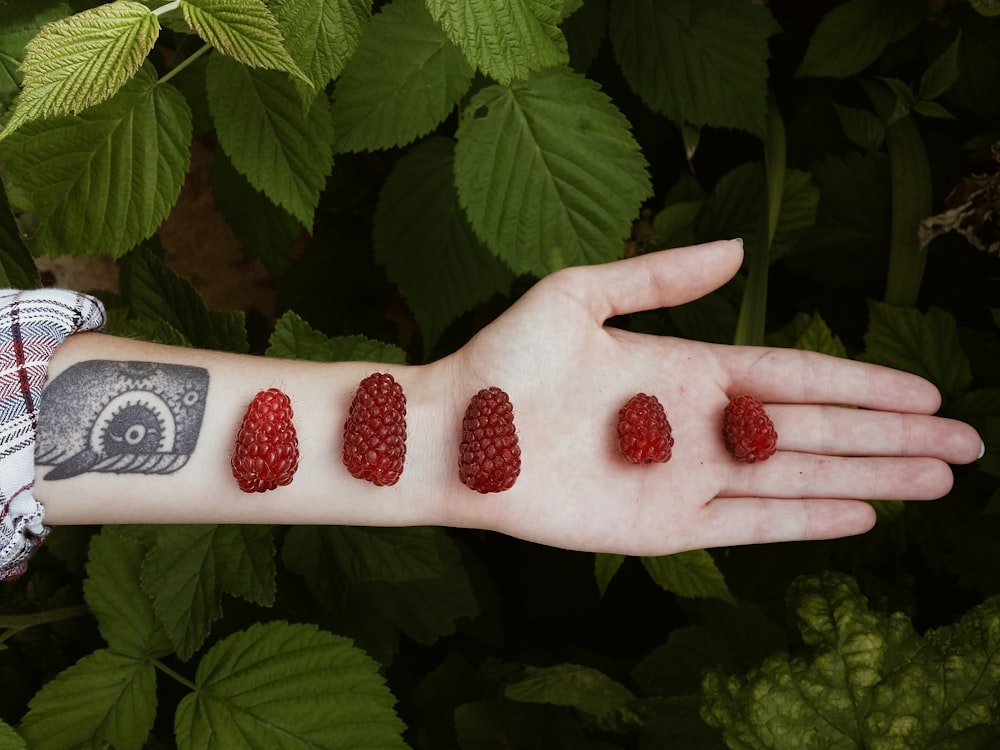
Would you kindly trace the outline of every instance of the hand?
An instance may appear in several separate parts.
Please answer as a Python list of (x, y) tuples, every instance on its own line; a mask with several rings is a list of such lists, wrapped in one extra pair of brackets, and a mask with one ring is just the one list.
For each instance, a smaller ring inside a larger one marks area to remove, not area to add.
[[(511, 395), (522, 452), (522, 472), (513, 489), (498, 495), (479, 495), (459, 485), (449, 499), (449, 517), (458, 525), (492, 529), (532, 541), (565, 548), (642, 555), (661, 555), (697, 548), (793, 540), (832, 538), (866, 532), (876, 518), (868, 499), (926, 500), (944, 496), (952, 486), (950, 463), (973, 462), (982, 448), (978, 434), (965, 423), (931, 416), (941, 404), (936, 387), (917, 376), (877, 366), (799, 350), (727, 346), (632, 333), (603, 325), (611, 316), (681, 304), (708, 293), (727, 281), (741, 266), (743, 246), (736, 240), (655, 253), (603, 265), (565, 269), (542, 280), (508, 311), (455, 354), (439, 362), (456, 388), (452, 424), (461, 422), (464, 397), (489, 384), (502, 387)], [(664, 464), (635, 465), (625, 462), (616, 449), (617, 410), (638, 391), (656, 395), (666, 409), (675, 440), (672, 459)], [(764, 463), (746, 464), (732, 459), (721, 438), (722, 413), (730, 397), (747, 393), (762, 399), (778, 431), (778, 452)]]

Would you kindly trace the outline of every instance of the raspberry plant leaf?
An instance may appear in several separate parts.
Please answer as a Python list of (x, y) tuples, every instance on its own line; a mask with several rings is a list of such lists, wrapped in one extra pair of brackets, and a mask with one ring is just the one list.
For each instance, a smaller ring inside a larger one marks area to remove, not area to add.
[[(608, 261), (621, 256), (632, 223), (651, 190), (645, 160), (630, 132), (627, 120), (595, 83), (565, 68), (555, 67), (535, 74), (525, 81), (516, 81), (509, 86), (493, 85), (478, 92), (467, 105), (457, 133), (455, 176), (459, 198), (474, 230), (488, 248), (516, 272), (541, 276), (565, 266)], [(572, 130), (565, 128), (567, 120), (577, 123)]]
[(594, 563), (594, 573), (599, 592), (603, 596), (614, 577), (625, 561), (626, 556), (621, 554), (603, 553), (596, 553)]
[(0, 749), (5, 750), (28, 750), (23, 738), (15, 731), (15, 729), (5, 722), (0, 719)]
[(803, 60), (796, 72), (796, 76), (821, 76), (844, 78), (861, 72), (874, 62), (890, 44), (910, 34), (925, 17), (926, 5), (915, 0), (851, 0), (829, 11), (814, 32)]
[(715, 598), (729, 602), (734, 601), (724, 577), (708, 550), (691, 550), (671, 555), (641, 558), (643, 564), (653, 581), (662, 588), (683, 597), (696, 598)]
[(767, 8), (757, 4), (731, 0), (703, 3), (692, 1), (662, 3), (655, 0), (613, 0), (610, 9), (610, 38), (616, 58), (628, 83), (650, 108), (666, 116), (678, 125), (736, 128), (762, 136), (766, 131), (768, 38), (779, 29)]
[(514, 80), (526, 78), (532, 72), (567, 63), (568, 55), (566, 41), (558, 25), (561, 19), (563, 0), (426, 0), (427, 8), (454, 44), (463, 52), (470, 64), (501, 84), (509, 84)]
[(983, 18), (965, 7), (959, 7), (955, 19), (962, 36), (958, 54), (959, 77), (948, 93), (948, 99), (972, 112), (983, 115), (1000, 115), (1000, 23), (984, 22)]
[(154, 612), (152, 603), (141, 587), (141, 570), (145, 550), (139, 541), (119, 535), (109, 527), (105, 528), (91, 539), (84, 591), (85, 601), (97, 620), (101, 634), (110, 647), (118, 653), (139, 659), (162, 657), (172, 651), (172, 646)]
[(102, 649), (83, 657), (77, 663), (61, 672), (34, 695), (20, 728), (27, 745), (32, 748), (114, 747), (123, 750), (140, 750), (144, 745), (152, 727), (156, 711), (155, 669), (148, 660), (122, 654), (110, 649)]
[(247, 66), (254, 68), (281, 71), (292, 75), (312, 86), (312, 81), (299, 67), (286, 48), (277, 20), (263, 0), (181, 0), (180, 6), (186, 21), (197, 34), (217, 50)]
[(39, 273), (30, 252), (21, 238), (21, 233), (12, 215), (5, 191), (0, 191), (0, 286), (8, 288), (29, 289), (38, 287)]
[(345, 152), (386, 149), (407, 144), (431, 131), (451, 113), (472, 82), (474, 70), (429, 14), (422, 0), (395, 0), (376, 14), (339, 79), (333, 96), (332, 113), (338, 151)]
[(223, 55), (211, 55), (206, 72), (208, 102), (220, 144), (234, 166), (255, 187), (309, 228), (313, 225), (314, 213), (331, 167), (333, 134), (327, 98), (321, 93), (312, 97), (311, 105), (305, 108), (287, 77), (275, 71), (253, 69)]
[(22, 79), (19, 69), (22, 62), (25, 47), (44, 25), (67, 17), (71, 11), (67, 4), (58, 0), (39, 0), (29, 4), (17, 3), (7, 3), (0, 5), (0, 114), (6, 109), (20, 90)]
[(154, 609), (178, 655), (185, 660), (201, 647), (210, 630), (212, 622), (221, 616), (222, 593), (228, 593), (262, 606), (273, 605), (275, 590), (274, 545), (270, 526), (213, 525), (205, 524), (155, 527), (151, 537), (152, 543), (142, 565), (142, 588), (152, 600)]
[(373, 340), (361, 335), (331, 337), (313, 328), (303, 319), (292, 311), (287, 311), (277, 322), (269, 340), (266, 356), (326, 362), (349, 361), (361, 361), (406, 364), (406, 353), (398, 346)]
[(25, 45), (20, 69), (23, 79), (22, 90), (4, 130), (0, 132), (0, 140), (6, 138), (25, 123), (35, 120), (79, 113), (114, 96), (140, 69), (159, 34), (159, 24), (155, 15), (143, 4), (129, 0), (117, 0), (47, 24)]
[(195, 681), (198, 689), (181, 700), (174, 722), (179, 750), (193, 750), (210, 747), (280, 747), (294, 750), (320, 747), (347, 750), (386, 750), (407, 748), (401, 736), (404, 726), (394, 711), (395, 701), (379, 672), (379, 665), (345, 638), (321, 630), (311, 625), (274, 622), (253, 625), (215, 644), (199, 662)]
[(449, 324), (465, 312), (494, 295), (508, 293), (514, 280), (512, 272), (487, 250), (475, 236), (458, 201), (453, 172), (454, 141), (439, 137), (427, 140), (408, 151), (394, 166), (384, 184), (375, 213), (373, 235), (376, 257), (405, 298), (417, 321), (424, 339), (424, 351), (428, 353)]
[(547, 667), (526, 667), (524, 676), (508, 684), (503, 692), (506, 697), (520, 702), (541, 703), (572, 707), (598, 719), (603, 718), (624, 710), (635, 697), (632, 692), (621, 683), (597, 669), (576, 664), (563, 663)]
[(152, 65), (147, 64), (111, 99), (75, 115), (26, 123), (0, 144), (0, 160), (7, 162), (4, 182), (15, 214), (27, 214), (38, 227), (28, 243), (34, 253), (54, 255), (97, 255), (108, 252), (117, 258), (154, 233), (177, 200), (189, 163), (189, 149), (192, 137), (191, 113), (182, 95), (170, 84), (158, 84)]

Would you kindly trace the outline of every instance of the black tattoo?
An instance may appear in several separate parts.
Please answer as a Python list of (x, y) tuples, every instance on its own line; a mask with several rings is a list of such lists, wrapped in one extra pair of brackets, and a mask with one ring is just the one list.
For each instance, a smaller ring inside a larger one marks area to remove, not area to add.
[(174, 472), (184, 466), (194, 449), (201, 429), (209, 380), (208, 372), (204, 368), (160, 363), (93, 360), (72, 365), (46, 385), (42, 393), (36, 453), (37, 464), (55, 467), (44, 476), (48, 480), (64, 479), (88, 472), (165, 474)]

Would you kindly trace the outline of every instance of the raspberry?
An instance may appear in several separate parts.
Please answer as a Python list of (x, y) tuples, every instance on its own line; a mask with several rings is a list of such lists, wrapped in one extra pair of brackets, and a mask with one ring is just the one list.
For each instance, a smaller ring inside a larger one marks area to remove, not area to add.
[(513, 408), (507, 394), (498, 387), (490, 387), (479, 391), (470, 401), (464, 416), (460, 449), (459, 471), (461, 480), (466, 486), (481, 493), (500, 492), (512, 487), (521, 471), (520, 451), (513, 418)]
[(299, 455), (298, 444), (289, 397), (278, 389), (272, 388), (256, 395), (249, 405), (238, 433), (231, 463), (233, 475), (244, 492), (264, 492), (290, 483), (298, 466)]
[(723, 436), (727, 449), (735, 458), (750, 463), (766, 460), (776, 452), (777, 434), (772, 421), (759, 400), (752, 396), (744, 395), (731, 400), (725, 409), (723, 424)]
[(620, 410), (618, 426), (618, 446), (625, 459), (631, 463), (642, 464), (653, 462), (665, 462), (669, 460), (674, 442), (664, 408), (655, 396), (640, 393), (632, 397)]
[(352, 476), (370, 481), (378, 486), (389, 486), (397, 483), (403, 470), (406, 452), (406, 400), (401, 386), (388, 373), (375, 373), (363, 379), (359, 385), (352, 401), (344, 428), (343, 462)]

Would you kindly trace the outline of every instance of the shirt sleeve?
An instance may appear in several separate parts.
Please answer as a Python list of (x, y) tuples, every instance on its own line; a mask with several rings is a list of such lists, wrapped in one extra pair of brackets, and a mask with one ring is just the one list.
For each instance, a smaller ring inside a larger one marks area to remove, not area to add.
[(0, 289), (0, 581), (19, 577), (26, 569), (28, 560), (49, 533), (44, 523), (44, 510), (32, 495), (34, 483), (34, 454), (41, 392), (46, 380), (49, 362), (59, 345), (69, 336), (77, 332), (102, 330), (106, 320), (104, 308), (99, 301), (85, 294), (63, 290), (46, 289), (27, 291)]

